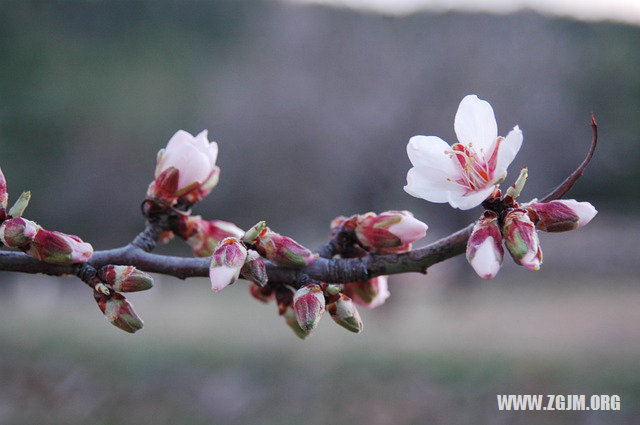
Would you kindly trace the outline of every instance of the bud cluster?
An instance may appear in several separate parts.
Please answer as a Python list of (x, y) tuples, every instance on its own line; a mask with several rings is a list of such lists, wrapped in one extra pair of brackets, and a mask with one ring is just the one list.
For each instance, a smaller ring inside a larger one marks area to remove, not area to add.
[(329, 285), (322, 283), (311, 283), (299, 288), (291, 298), (292, 293), (289, 289), (275, 292), (279, 304), (280, 314), (284, 316), (285, 321), (298, 337), (303, 339), (310, 335), (317, 327), (325, 312), (328, 312), (332, 319), (340, 326), (354, 333), (360, 333), (363, 328), (362, 320), (353, 300), (348, 296), (336, 285)]
[(94, 298), (100, 310), (111, 324), (127, 332), (131, 333), (135, 332), (143, 327), (143, 322), (135, 312), (132, 305), (120, 292), (135, 292), (150, 289), (153, 285), (153, 279), (150, 275), (131, 266), (119, 265), (108, 265), (101, 268), (98, 272), (92, 283), (94, 290)]
[(519, 205), (516, 201), (525, 183), (528, 174), (526, 167), (521, 172), (515, 184), (508, 189), (503, 199), (498, 189), (482, 204), (488, 209), (475, 224), (467, 244), (466, 255), (468, 261), (479, 276), (485, 279), (490, 279), (496, 276), (500, 268), (504, 254), (502, 241), (516, 263), (530, 270), (539, 270), (543, 259), (537, 231), (559, 232), (577, 229), (589, 223), (598, 212), (590, 203), (571, 200), (556, 200), (548, 202), (533, 201), (527, 204)]
[(78, 236), (70, 235), (60, 232), (46, 230), (36, 223), (21, 217), (27, 207), (31, 197), (30, 192), (23, 192), (12, 207), (7, 212), (8, 196), (6, 188), (6, 179), (0, 169), (0, 240), (6, 247), (19, 249), (29, 255), (42, 261), (54, 264), (66, 265), (87, 262), (93, 254), (93, 249), (91, 245), (82, 241)]
[(19, 249), (31, 256), (45, 262), (64, 265), (87, 262), (93, 254), (93, 249), (91, 245), (82, 241), (78, 236), (70, 235), (55, 231), (47, 231), (34, 222), (17, 216), (4, 221), (0, 227), (0, 240), (6, 247)]

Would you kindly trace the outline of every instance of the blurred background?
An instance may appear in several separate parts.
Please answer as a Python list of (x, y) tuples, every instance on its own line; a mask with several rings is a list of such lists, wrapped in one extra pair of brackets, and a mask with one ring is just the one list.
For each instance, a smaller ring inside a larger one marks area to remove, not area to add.
[[(633, 0), (602, 8), (603, 2), (515, 2), (509, 7), (495, 8), (499, 1), (208, 1), (0, 1), (0, 161), (12, 199), (29, 188), (33, 197), (26, 215), (47, 228), (78, 234), (98, 250), (126, 244), (145, 225), (138, 209), (155, 167), (155, 154), (179, 128), (195, 134), (205, 128), (220, 147), (221, 183), (194, 211), (208, 218), (227, 219), (246, 229), (262, 218), (274, 229), (314, 248), (326, 241), (329, 221), (337, 215), (406, 208), (431, 226), (424, 245), (463, 226), (479, 216), (479, 209), (463, 212), (410, 197), (402, 190), (410, 164), (404, 148), (414, 134), (436, 135), (454, 142), (453, 118), (461, 97), (472, 92), (494, 105), (500, 135), (518, 124), (524, 132), (524, 144), (511, 169), (511, 180), (521, 166), (528, 166), (530, 178), (523, 197), (543, 196), (579, 164), (590, 144), (589, 114), (594, 111), (602, 135), (596, 158), (569, 196), (592, 202), (600, 212), (589, 226), (574, 233), (541, 235), (545, 264), (535, 273), (514, 265), (508, 257), (494, 281), (481, 281), (461, 257), (432, 267), (427, 276), (412, 274), (390, 279), (392, 297), (379, 309), (363, 312), (365, 332), (353, 336), (326, 318), (311, 339), (298, 341), (271, 306), (252, 300), (243, 281), (213, 297), (206, 279), (180, 280), (159, 276), (152, 292), (130, 296), (146, 327), (132, 337), (105, 322), (86, 287), (77, 279), (0, 273), (0, 424), (169, 424), (486, 423), (631, 424), (640, 423), (640, 304), (638, 236), (640, 232), (640, 12)], [(553, 394), (619, 394), (621, 412), (498, 412), (496, 393)], [(189, 256), (190, 250), (177, 240), (158, 252)]]

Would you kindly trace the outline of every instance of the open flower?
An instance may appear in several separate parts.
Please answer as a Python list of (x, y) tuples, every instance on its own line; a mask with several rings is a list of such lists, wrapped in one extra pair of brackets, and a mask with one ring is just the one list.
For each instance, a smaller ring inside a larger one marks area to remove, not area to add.
[(455, 117), (454, 126), (459, 143), (450, 146), (437, 136), (413, 136), (407, 146), (408, 156), (413, 166), (407, 174), (407, 184), (404, 189), (409, 194), (432, 202), (441, 203), (448, 202), (452, 207), (466, 210), (481, 204), (492, 192), (495, 186), (504, 180), (509, 165), (514, 159), (522, 144), (522, 133), (517, 125), (505, 138), (498, 137), (497, 126), (493, 110), (490, 104), (474, 95), (468, 95), (461, 101)]
[(208, 141), (208, 134), (207, 130), (202, 131), (195, 137), (183, 130), (178, 130), (170, 140), (165, 149), (160, 150), (158, 154), (154, 181), (149, 188), (148, 195), (164, 198), (172, 202), (179, 198), (192, 203), (199, 201), (211, 191), (218, 182), (219, 170), (216, 164), (218, 149), (217, 143)]

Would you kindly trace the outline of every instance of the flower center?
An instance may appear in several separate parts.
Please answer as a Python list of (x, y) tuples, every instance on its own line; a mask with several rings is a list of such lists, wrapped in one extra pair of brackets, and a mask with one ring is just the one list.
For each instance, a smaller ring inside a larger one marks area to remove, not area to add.
[(497, 156), (498, 148), (503, 139), (502, 137), (498, 137), (490, 154), (491, 155), (487, 155), (482, 148), (477, 153), (472, 144), (466, 146), (459, 143), (453, 145), (451, 150), (444, 152), (452, 158), (455, 158), (460, 166), (460, 174), (458, 178), (454, 179), (446, 179), (461, 185), (465, 190), (465, 194), (482, 189), (492, 182), (497, 163)]

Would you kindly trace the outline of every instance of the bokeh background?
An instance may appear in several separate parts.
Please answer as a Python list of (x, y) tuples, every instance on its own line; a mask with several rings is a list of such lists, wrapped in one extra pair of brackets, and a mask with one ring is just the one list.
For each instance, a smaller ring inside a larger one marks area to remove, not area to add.
[[(540, 272), (528, 272), (506, 258), (502, 272), (491, 282), (478, 279), (462, 257), (432, 267), (427, 276), (414, 274), (391, 278), (392, 297), (381, 308), (363, 312), (365, 331), (356, 337), (325, 319), (313, 337), (299, 342), (271, 306), (251, 299), (243, 281), (213, 297), (206, 279), (180, 280), (159, 276), (153, 291), (131, 297), (146, 327), (132, 337), (105, 323), (86, 287), (76, 279), (0, 273), (0, 424), (299, 424), (548, 423), (569, 424), (634, 424), (640, 422), (640, 304), (638, 236), (640, 232), (640, 30), (630, 14), (624, 23), (542, 15), (530, 10), (503, 14), (427, 10), (401, 16), (307, 4), (272, 1), (4, 1), (0, 1), (0, 161), (12, 198), (29, 188), (33, 196), (27, 215), (45, 227), (78, 234), (99, 250), (125, 244), (144, 226), (138, 209), (154, 169), (156, 153), (178, 128), (196, 133), (206, 127), (220, 148), (221, 183), (195, 210), (204, 217), (231, 220), (245, 229), (264, 218), (271, 227), (313, 248), (322, 244), (333, 216), (405, 208), (430, 225), (426, 244), (473, 221), (480, 211), (463, 212), (410, 197), (402, 189), (410, 165), (404, 149), (412, 134), (432, 134), (454, 141), (453, 118), (461, 97), (472, 92), (492, 103), (502, 135), (517, 123), (524, 131), (524, 145), (510, 170), (527, 165), (531, 176), (524, 197), (542, 196), (576, 167), (590, 145), (589, 113), (596, 113), (602, 141), (592, 165), (570, 195), (593, 203), (600, 211), (593, 223), (578, 232), (541, 236), (546, 261)], [(496, 393), (549, 394), (620, 394), (623, 408), (618, 412), (498, 412)], [(186, 246), (176, 241), (158, 252), (190, 255)]]

